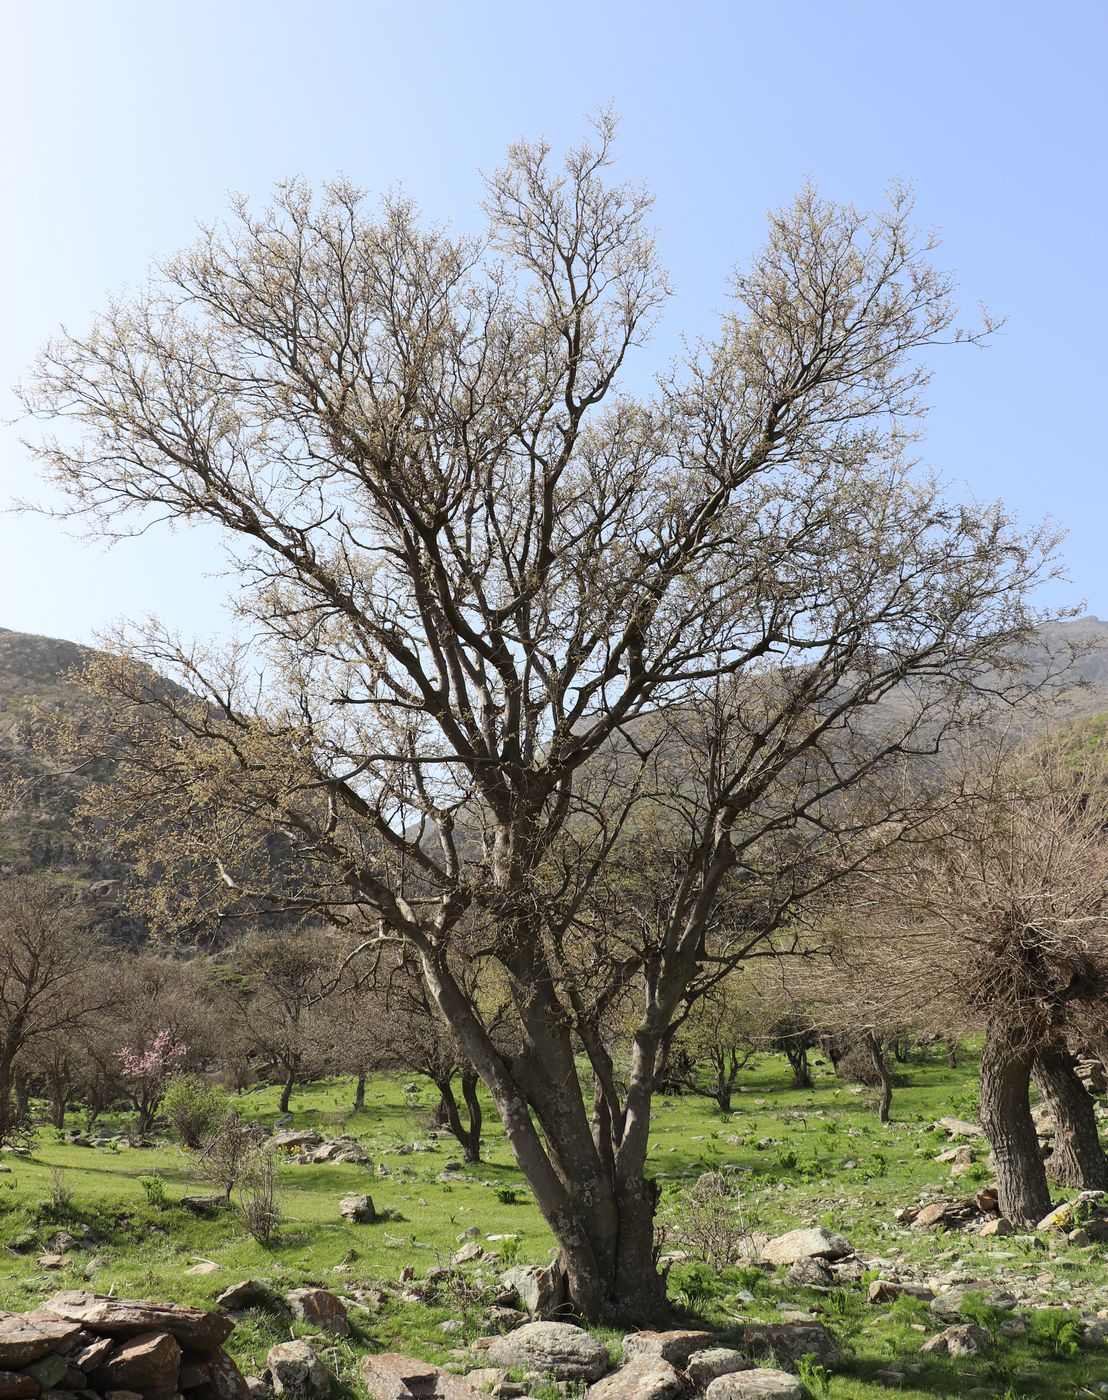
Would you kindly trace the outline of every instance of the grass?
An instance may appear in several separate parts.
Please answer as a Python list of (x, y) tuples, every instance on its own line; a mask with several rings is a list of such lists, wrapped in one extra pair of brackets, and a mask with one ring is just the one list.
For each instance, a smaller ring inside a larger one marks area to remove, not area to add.
[[(364, 1112), (351, 1113), (352, 1082), (330, 1079), (301, 1088), (293, 1098), (293, 1125), (351, 1134), (367, 1146), (373, 1165), (281, 1163), (283, 1225), (269, 1249), (254, 1243), (230, 1213), (200, 1219), (177, 1205), (183, 1194), (200, 1190), (189, 1155), (170, 1142), (148, 1149), (74, 1146), (53, 1129), (41, 1130), (29, 1158), (5, 1154), (0, 1179), (0, 1308), (26, 1309), (59, 1289), (79, 1287), (211, 1306), (221, 1289), (246, 1277), (267, 1278), (281, 1288), (317, 1283), (352, 1299), (353, 1338), (336, 1344), (329, 1358), (348, 1390), (357, 1393), (357, 1357), (371, 1349), (398, 1349), (441, 1362), (488, 1328), (479, 1291), (457, 1276), (424, 1301), (405, 1301), (393, 1292), (380, 1301), (364, 1292), (412, 1267), (419, 1279), (433, 1266), (448, 1263), (464, 1230), (519, 1236), (507, 1249), (522, 1262), (544, 1262), (553, 1243), (490, 1112), (484, 1163), (464, 1169), (452, 1139), (429, 1140), (432, 1088), (405, 1095), (400, 1081), (382, 1078), (369, 1084)], [(783, 1276), (748, 1267), (718, 1272), (683, 1263), (671, 1273), (671, 1292), (694, 1316), (735, 1339), (743, 1322), (781, 1320), (784, 1309), (815, 1309), (851, 1354), (850, 1370), (829, 1378), (810, 1372), (811, 1392), (835, 1400), (873, 1400), (890, 1392), (878, 1372), (892, 1368), (906, 1372), (899, 1394), (920, 1400), (982, 1392), (1013, 1400), (1108, 1394), (1108, 1349), (1095, 1353), (1076, 1345), (1074, 1293), (1108, 1300), (1108, 1269), (1102, 1247), (1037, 1249), (1014, 1239), (912, 1234), (894, 1223), (893, 1211), (929, 1191), (961, 1196), (986, 1177), (983, 1166), (952, 1183), (948, 1168), (932, 1160), (947, 1142), (927, 1127), (939, 1115), (973, 1116), (976, 1097), (975, 1067), (949, 1068), (935, 1057), (906, 1066), (889, 1126), (878, 1125), (868, 1100), (818, 1064), (814, 1089), (795, 1091), (783, 1060), (767, 1055), (745, 1070), (731, 1116), (723, 1117), (703, 1098), (658, 1100), (649, 1163), (662, 1185), (663, 1219), (678, 1205), (681, 1190), (701, 1172), (725, 1168), (740, 1180), (747, 1227), (772, 1233), (804, 1224), (827, 1224), (846, 1234), (860, 1253), (917, 1262), (933, 1275), (954, 1268), (973, 1278), (1007, 1285), (1034, 1278), (1058, 1315), (1040, 1320), (1021, 1338), (1007, 1338), (990, 1318), (998, 1342), (984, 1358), (918, 1358), (921, 1340), (939, 1328), (926, 1308), (907, 1298), (882, 1308), (865, 1302), (866, 1280), (828, 1295), (787, 1287)], [(255, 1309), (231, 1336), (230, 1349), (248, 1374), (260, 1370), (269, 1347), (303, 1329)], [(59, 1270), (44, 1270), (37, 1262), (59, 1228), (95, 1236)], [(380, 1218), (368, 1226), (343, 1222), (337, 1208), (342, 1195), (371, 1193)], [(276, 1088), (241, 1095), (241, 1115), (272, 1125), (278, 1116)], [(166, 1206), (150, 1203), (140, 1178), (157, 1174), (165, 1181)], [(188, 1268), (207, 1259), (220, 1266), (215, 1274), (189, 1275)], [(437, 1180), (449, 1162), (462, 1180)]]

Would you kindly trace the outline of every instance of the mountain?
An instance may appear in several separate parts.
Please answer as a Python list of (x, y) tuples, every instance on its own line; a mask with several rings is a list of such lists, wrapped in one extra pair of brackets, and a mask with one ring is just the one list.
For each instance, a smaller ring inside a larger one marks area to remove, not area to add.
[[(73, 774), (32, 751), (26, 740), (27, 722), (35, 712), (59, 708), (77, 712), (87, 701), (75, 676), (94, 652), (73, 642), (0, 629), (0, 793), (22, 792), (21, 801), (7, 801), (0, 813), (0, 875), (11, 870), (44, 869), (80, 889), (95, 909), (96, 917), (113, 938), (141, 942), (146, 932), (138, 922), (120, 912), (120, 893), (133, 873), (107, 842), (89, 849), (80, 847), (73, 832), (73, 814), (87, 783), (106, 780), (106, 773)], [(1076, 652), (1070, 674), (1075, 684), (1056, 714), (1057, 723), (1108, 711), (1108, 622), (1089, 617), (1045, 626), (1027, 656), (1034, 674), (1046, 674), (1052, 657), (1074, 648)]]

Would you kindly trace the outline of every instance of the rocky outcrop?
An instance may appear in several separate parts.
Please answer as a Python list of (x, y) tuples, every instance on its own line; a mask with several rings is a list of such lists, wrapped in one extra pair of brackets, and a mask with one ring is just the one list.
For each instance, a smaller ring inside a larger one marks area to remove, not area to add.
[(81, 1292), (63, 1292), (32, 1313), (0, 1315), (0, 1395), (5, 1400), (31, 1400), (42, 1394), (57, 1400), (96, 1400), (101, 1396), (127, 1395), (152, 1400), (181, 1396), (183, 1400), (249, 1400), (246, 1382), (222, 1346), (235, 1323), (225, 1314), (185, 1306), (115, 1298)]

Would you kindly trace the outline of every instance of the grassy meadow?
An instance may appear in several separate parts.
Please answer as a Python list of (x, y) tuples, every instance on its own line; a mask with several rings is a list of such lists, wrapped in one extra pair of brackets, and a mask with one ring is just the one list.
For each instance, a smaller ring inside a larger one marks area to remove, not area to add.
[[(778, 1321), (816, 1309), (852, 1358), (848, 1371), (808, 1379), (815, 1400), (862, 1400), (895, 1392), (913, 1398), (982, 1394), (1034, 1398), (1108, 1394), (1108, 1345), (1079, 1346), (1068, 1323), (1108, 1305), (1108, 1264), (1104, 1246), (910, 1231), (894, 1222), (894, 1210), (929, 1195), (965, 1196), (989, 1179), (983, 1157), (955, 1182), (935, 1156), (950, 1144), (928, 1126), (941, 1114), (973, 1117), (977, 1096), (973, 1064), (952, 1071), (941, 1058), (917, 1056), (902, 1067), (890, 1125), (878, 1124), (867, 1094), (838, 1081), (817, 1057), (813, 1090), (795, 1090), (783, 1058), (764, 1055), (743, 1072), (731, 1115), (723, 1117), (707, 1099), (683, 1097), (658, 1100), (650, 1159), (663, 1184), (661, 1223), (678, 1219), (682, 1190), (703, 1171), (720, 1169), (737, 1174), (746, 1228), (773, 1234), (804, 1224), (826, 1224), (845, 1234), (868, 1265), (862, 1280), (828, 1294), (786, 1285), (784, 1274), (749, 1265), (720, 1271), (686, 1259), (671, 1268), (671, 1294), (684, 1314), (731, 1335), (745, 1321)], [(367, 1147), (372, 1165), (281, 1163), (281, 1227), (268, 1248), (255, 1242), (231, 1212), (200, 1218), (176, 1204), (184, 1194), (212, 1190), (197, 1178), (192, 1155), (168, 1140), (150, 1148), (73, 1146), (54, 1128), (42, 1128), (28, 1158), (5, 1152), (0, 1184), (0, 1307), (22, 1311), (64, 1287), (209, 1305), (224, 1288), (247, 1277), (266, 1278), (281, 1288), (322, 1285), (348, 1299), (354, 1336), (329, 1343), (329, 1362), (357, 1395), (356, 1360), (367, 1349), (397, 1349), (449, 1364), (469, 1340), (490, 1330), (485, 1313), (497, 1260), (461, 1267), (427, 1299), (404, 1298), (397, 1281), (408, 1266), (419, 1280), (432, 1266), (449, 1264), (463, 1234), (475, 1227), (487, 1249), (508, 1262), (545, 1262), (552, 1240), (508, 1151), (494, 1113), (486, 1117), (485, 1162), (464, 1169), (452, 1138), (429, 1135), (434, 1089), (406, 1093), (401, 1079), (379, 1078), (368, 1084), (365, 1110), (352, 1113), (353, 1082), (333, 1079), (301, 1087), (294, 1095), (292, 1126), (315, 1126), (325, 1138), (350, 1133)], [(920, 1342), (944, 1326), (910, 1298), (885, 1307), (866, 1303), (866, 1284), (882, 1272), (879, 1260), (917, 1263), (927, 1278), (971, 1279), (1028, 1293), (1045, 1311), (1023, 1337), (1005, 1319), (978, 1305), (975, 1317), (993, 1332), (997, 1344), (977, 1358), (918, 1357)], [(245, 1372), (256, 1374), (273, 1343), (309, 1329), (254, 1309), (228, 1344)], [(240, 1115), (272, 1125), (279, 1117), (276, 1087), (239, 1096)], [(349, 1193), (370, 1193), (379, 1216), (373, 1224), (349, 1224), (339, 1217), (339, 1199)], [(59, 1228), (84, 1239), (58, 1269), (39, 1264)], [(142, 1179), (156, 1174), (164, 1180), (166, 1204), (149, 1202)], [(105, 1118), (96, 1131), (117, 1130), (123, 1123)], [(892, 1369), (904, 1374), (900, 1385), (878, 1374)]]

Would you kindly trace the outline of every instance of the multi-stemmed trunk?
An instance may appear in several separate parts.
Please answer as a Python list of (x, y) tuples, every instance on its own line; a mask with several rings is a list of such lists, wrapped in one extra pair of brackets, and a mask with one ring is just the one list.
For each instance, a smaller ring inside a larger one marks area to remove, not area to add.
[(889, 1122), (893, 1092), (893, 1077), (879, 1040), (873, 1032), (867, 1032), (865, 1039), (866, 1047), (877, 1083), (878, 1091), (878, 1102), (877, 1109), (879, 1121), (885, 1123)]
[(478, 1093), (479, 1076), (472, 1070), (467, 1068), (461, 1074), (461, 1090), (468, 1121), (464, 1123), (453, 1089), (452, 1080), (448, 1078), (435, 1081), (440, 1094), (438, 1110), (441, 1120), (462, 1147), (463, 1159), (467, 1164), (478, 1164), (481, 1160), (481, 1142), (483, 1115)]
[(980, 1093), (981, 1123), (993, 1153), (1000, 1210), (1014, 1225), (1034, 1226), (1048, 1214), (1051, 1205), (1046, 1175), (1030, 1106), (1029, 1091), (1036, 1052), (1027, 1037), (1009, 1034), (1005, 1027), (993, 1027), (988, 1031), (980, 1063)]
[(1053, 1148), (1044, 1165), (1048, 1178), (1064, 1185), (1087, 1189), (1108, 1189), (1108, 1160), (1100, 1141), (1093, 1100), (1076, 1074), (1076, 1060), (1064, 1046), (1049, 1046), (1040, 1047), (1036, 1055), (1033, 1073), (1034, 1081), (1050, 1113), (1054, 1128)]

